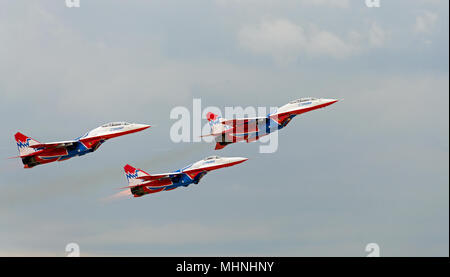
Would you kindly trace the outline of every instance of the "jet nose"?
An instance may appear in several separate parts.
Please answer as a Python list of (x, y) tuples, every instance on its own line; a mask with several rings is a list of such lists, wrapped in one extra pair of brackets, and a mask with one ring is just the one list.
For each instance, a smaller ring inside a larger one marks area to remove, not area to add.
[(151, 127), (151, 125), (141, 124), (135, 124), (135, 129), (142, 130), (143, 130), (147, 129)]
[(330, 99), (330, 104), (333, 104), (339, 101), (338, 99)]
[(232, 157), (234, 158), (229, 158), (228, 163), (232, 164), (233, 165), (242, 163), (248, 160), (248, 158), (240, 157)]
[(323, 99), (324, 103), (325, 101), (326, 106), (333, 104), (339, 101), (338, 99)]

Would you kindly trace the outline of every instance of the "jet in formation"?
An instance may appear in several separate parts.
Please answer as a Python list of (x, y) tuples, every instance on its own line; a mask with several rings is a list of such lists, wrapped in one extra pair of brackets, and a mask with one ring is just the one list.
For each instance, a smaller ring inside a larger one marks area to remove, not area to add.
[(222, 149), (229, 144), (242, 141), (251, 142), (255, 141), (266, 135), (284, 128), (294, 117), (303, 113), (326, 107), (339, 101), (335, 99), (314, 98), (310, 97), (308, 98), (303, 98), (292, 101), (264, 117), (257, 117), (233, 119), (224, 119), (217, 115), (210, 112), (206, 115), (211, 128), (211, 133), (203, 136), (215, 136), (216, 145), (215, 150)]
[(73, 140), (45, 143), (41, 143), (19, 132), (15, 134), (15, 138), (19, 152), (19, 156), (16, 158), (21, 158), (25, 168), (31, 168), (37, 165), (49, 163), (57, 161), (64, 161), (76, 156), (81, 156), (93, 152), (99, 148), (99, 146), (109, 139), (120, 136), (141, 131), (151, 127), (150, 125), (122, 122), (112, 122), (101, 126), (88, 132), (82, 136)]
[(169, 173), (157, 174), (153, 174), (151, 175), (140, 169), (137, 169), (127, 164), (124, 169), (128, 182), (128, 186), (123, 189), (130, 189), (130, 190), (134, 197), (140, 197), (144, 195), (163, 191), (167, 191), (175, 189), (179, 187), (186, 187), (193, 183), (198, 184), (201, 178), (205, 176), (208, 172), (222, 168), (239, 164), (246, 161), (248, 158), (236, 157), (225, 157), (211, 156), (180, 169)]

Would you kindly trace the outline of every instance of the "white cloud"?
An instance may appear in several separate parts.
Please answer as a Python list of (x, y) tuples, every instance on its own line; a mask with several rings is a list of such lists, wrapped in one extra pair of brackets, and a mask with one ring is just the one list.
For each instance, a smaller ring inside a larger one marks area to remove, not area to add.
[(309, 5), (323, 6), (334, 7), (345, 8), (349, 7), (349, 0), (302, 0), (301, 3)]
[(416, 17), (416, 21), (414, 27), (414, 31), (417, 33), (431, 33), (434, 28), (438, 20), (438, 15), (435, 13), (429, 11), (425, 11), (423, 14), (419, 15)]
[(286, 20), (277, 20), (275, 21), (265, 21), (257, 26), (246, 26), (241, 29), (238, 34), (239, 43), (243, 47), (257, 54), (267, 54), (272, 56), (277, 61), (282, 63), (289, 62), (297, 58), (300, 50), (304, 48), (306, 44), (306, 37), (302, 28)]
[(270, 20), (266, 20), (257, 25), (244, 26), (238, 33), (238, 39), (241, 46), (246, 49), (256, 54), (269, 55), (277, 62), (283, 64), (294, 62), (299, 57), (303, 54), (311, 56), (329, 56), (335, 58), (344, 58), (357, 51), (357, 47), (351, 43), (330, 32), (322, 30), (316, 27), (312, 27), (306, 32), (303, 27), (284, 19)]
[(311, 54), (319, 56), (320, 55), (328, 55), (335, 58), (344, 58), (349, 56), (353, 53), (359, 52), (358, 51), (357, 47), (334, 34), (330, 32), (326, 31), (316, 30), (310, 34), (309, 43), (307, 46), (307, 49)]

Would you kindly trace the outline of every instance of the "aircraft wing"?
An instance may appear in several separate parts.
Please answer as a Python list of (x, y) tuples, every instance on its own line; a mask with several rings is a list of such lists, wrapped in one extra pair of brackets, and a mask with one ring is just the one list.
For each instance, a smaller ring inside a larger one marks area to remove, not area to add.
[(225, 130), (221, 132), (207, 134), (205, 135), (201, 135), (200, 137), (216, 136), (223, 135), (229, 133), (233, 133), (233, 129), (231, 128), (226, 130)]
[[(29, 147), (37, 149), (38, 148), (43, 148), (43, 150), (46, 150), (60, 148), (65, 148), (73, 145), (79, 142), (77, 141), (79, 140), (71, 140), (69, 141), (52, 142), (48, 143), (41, 143), (29, 146)], [(108, 139), (100, 136), (96, 137), (92, 137), (80, 139), (79, 141), (83, 143), (87, 146), (89, 147), (96, 144), (100, 141)], [(36, 152), (32, 154), (36, 154)]]
[(77, 143), (76, 139), (71, 141), (52, 142), (48, 143), (41, 143), (29, 146), (31, 148), (40, 148), (49, 149), (66, 147), (70, 146), (76, 143)]
[(138, 177), (136, 178), (145, 181), (159, 181), (172, 178), (177, 176), (183, 174), (183, 172), (176, 172), (174, 173), (166, 173), (149, 175), (145, 176)]
[[(233, 126), (233, 128), (228, 129), (221, 132), (206, 134), (207, 135), (202, 135), (199, 137), (209, 137), (213, 136), (214, 137), (221, 136), (229, 134), (234, 137), (237, 134), (247, 133), (252, 133), (257, 132), (258, 128), (256, 124), (257, 120), (265, 120), (268, 118), (264, 117), (258, 117), (260, 118), (250, 119), (238, 119), (232, 120), (235, 122), (231, 122), (231, 120), (227, 120), (226, 122), (231, 126)], [(231, 124), (236, 124), (234, 125)]]
[(142, 176), (135, 178), (137, 179), (145, 181), (145, 183), (140, 183), (140, 184), (123, 187), (120, 189), (125, 189), (138, 187), (143, 186), (159, 187), (163, 188), (170, 185), (164, 184), (160, 184), (165, 182), (161, 182), (181, 174), (182, 173), (164, 173), (162, 174), (158, 174)]
[(234, 119), (227, 120), (223, 120), (221, 123), (226, 125), (233, 126), (233, 127), (236, 126), (244, 124), (247, 124), (255, 122), (259, 120), (264, 120), (267, 118), (265, 117), (254, 117), (250, 118)]
[(256, 132), (256, 125), (258, 121), (263, 120), (267, 120), (267, 117), (251, 117), (253, 118), (231, 119), (229, 120), (225, 119), (219, 123), (233, 127), (220, 132), (207, 134), (199, 137), (218, 136), (225, 135), (229, 133), (233, 135), (234, 134), (238, 131), (247, 133), (252, 132)]
[(194, 169), (187, 170), (180, 172), (164, 173), (160, 174), (156, 174), (138, 177), (136, 178), (144, 181), (154, 182), (155, 181), (160, 181), (173, 178), (183, 174), (186, 174), (192, 177), (196, 175), (201, 172), (208, 171), (208, 169), (202, 168), (196, 168)]

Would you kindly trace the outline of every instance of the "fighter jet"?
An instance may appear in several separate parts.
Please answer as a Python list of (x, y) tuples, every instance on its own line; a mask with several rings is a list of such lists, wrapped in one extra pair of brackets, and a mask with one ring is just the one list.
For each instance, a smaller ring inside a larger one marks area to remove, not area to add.
[(14, 158), (21, 158), (25, 168), (31, 168), (37, 165), (58, 161), (64, 161), (76, 156), (81, 156), (93, 152), (98, 149), (100, 145), (109, 139), (120, 136), (141, 131), (151, 127), (150, 125), (122, 122), (112, 122), (101, 126), (88, 132), (82, 136), (73, 140), (47, 143), (41, 143), (19, 132), (15, 133), (15, 137), (20, 155)]
[(124, 169), (128, 182), (128, 186), (122, 189), (130, 189), (134, 197), (140, 197), (144, 195), (164, 191), (168, 191), (180, 187), (186, 187), (193, 183), (198, 184), (201, 178), (205, 176), (210, 171), (225, 167), (231, 166), (245, 162), (248, 158), (236, 157), (225, 157), (211, 156), (180, 169), (169, 173), (157, 174), (151, 175), (140, 169), (137, 169), (127, 164)]
[(325, 107), (338, 102), (338, 99), (329, 99), (308, 97), (310, 98), (303, 98), (292, 101), (264, 117), (258, 117), (234, 119), (224, 119), (217, 115), (210, 112), (206, 115), (212, 130), (210, 134), (204, 135), (201, 137), (210, 136), (215, 136), (216, 145), (215, 150), (222, 149), (229, 144), (242, 141), (251, 142), (255, 141), (273, 132), (284, 128), (294, 117), (303, 113)]

